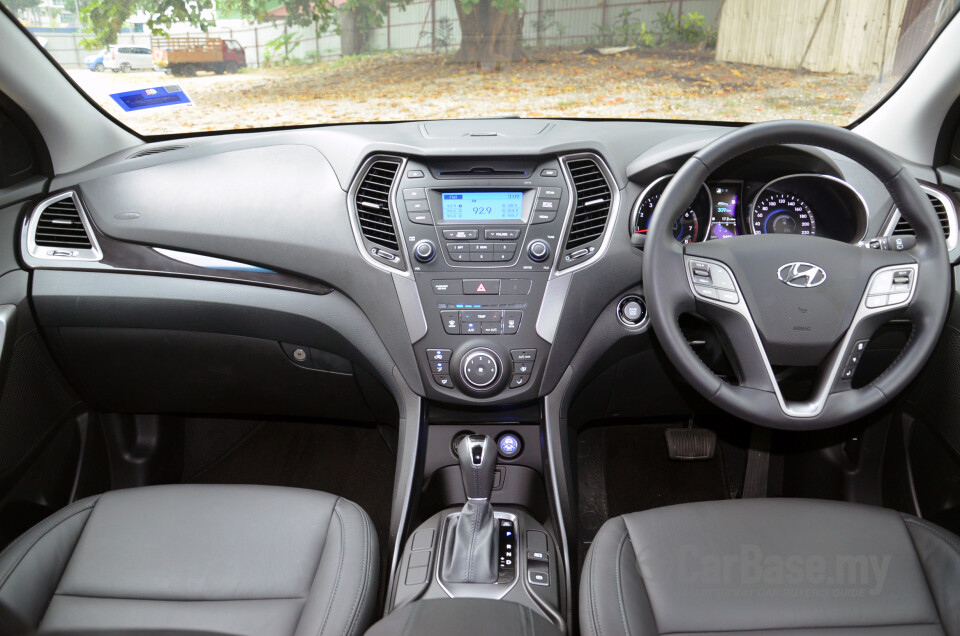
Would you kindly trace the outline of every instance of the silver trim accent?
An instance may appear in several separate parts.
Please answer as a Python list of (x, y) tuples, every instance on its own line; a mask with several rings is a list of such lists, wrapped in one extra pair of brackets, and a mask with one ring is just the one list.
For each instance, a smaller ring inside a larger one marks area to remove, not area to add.
[[(648, 197), (653, 189), (661, 182), (669, 179), (676, 174), (672, 173), (659, 177), (651, 182), (643, 189), (635, 202), (631, 210), (629, 232), (630, 237), (634, 236), (640, 206), (644, 199)], [(712, 211), (713, 205), (711, 192), (705, 181), (701, 186), (706, 190), (708, 199), (708, 220), (706, 230), (703, 234), (704, 238), (696, 242), (705, 242), (709, 237), (713, 221), (713, 215)]]
[(549, 278), (546, 285), (536, 323), (536, 332), (545, 341), (552, 344), (556, 334), (568, 290), (572, 279), (568, 277)]
[[(646, 307), (645, 299), (641, 296), (636, 294), (630, 294), (623, 297), (619, 302), (616, 308), (617, 317), (620, 323), (628, 329), (636, 331), (643, 330), (649, 322), (649, 312)], [(637, 301), (644, 307), (644, 313), (643, 317), (639, 323), (630, 323), (623, 317), (622, 309), (625, 304), (631, 301)]]
[[(611, 171), (602, 157), (594, 152), (585, 152), (560, 156), (559, 160), (563, 177), (570, 195), (568, 199), (568, 205), (557, 246), (557, 253), (554, 258), (550, 274), (551, 279), (568, 275), (595, 263), (602, 259), (608, 248), (614, 228), (617, 224), (619, 219), (621, 194), (619, 186)], [(581, 159), (587, 158), (595, 161), (611, 191), (611, 204), (600, 245), (594, 254), (586, 256), (581, 262), (562, 270), (558, 269), (560, 258), (565, 251), (564, 247), (568, 236), (570, 223), (575, 206), (575, 190), (571, 173), (567, 164), (571, 160)]]
[(356, 195), (363, 180), (372, 164), (381, 160), (400, 160), (400, 166), (388, 197), (388, 205), (396, 234), (400, 253), (405, 254), (404, 244), (398, 211), (394, 203), (407, 163), (406, 157), (386, 154), (377, 154), (370, 157), (363, 163), (356, 173), (347, 194), (347, 203), (350, 222), (358, 249), (365, 260), (376, 268), (389, 273), (402, 275), (414, 279), (410, 267), (409, 258), (405, 259), (404, 265), (405, 269), (400, 269), (384, 264), (367, 251), (362, 233), (359, 228), (358, 213), (356, 205)]
[[(459, 366), (460, 375), (468, 387), (476, 391), (487, 391), (491, 389), (506, 371), (503, 364), (502, 360), (496, 352), (486, 347), (478, 347), (469, 351), (462, 359)], [(486, 355), (494, 359), (497, 365), (497, 369), (495, 374), (490, 381), (483, 385), (479, 385), (470, 380), (465, 373), (465, 367), (471, 360), (480, 355)]]
[(173, 260), (194, 266), (209, 269), (248, 271), (276, 273), (273, 270), (249, 264), (210, 256), (167, 249), (166, 248), (152, 247), (153, 250), (162, 255)]
[(563, 618), (574, 616), (572, 604), (573, 596), (570, 559), (571, 554), (563, 511), (563, 503), (560, 498), (557, 465), (562, 466), (554, 452), (561, 452), (562, 442), (557, 437), (561, 423), (564, 419), (563, 402), (573, 374), (573, 368), (568, 366), (561, 378), (552, 392), (544, 396), (543, 429), (546, 441), (548, 484), (548, 496), (552, 501), (562, 554), (565, 598), (561, 602), (564, 610)]
[[(746, 320), (782, 412), (789, 417), (802, 418), (810, 418), (818, 416), (822, 411), (837, 380), (852, 338), (860, 323), (868, 317), (881, 313), (908, 306), (913, 300), (918, 283), (918, 264), (906, 264), (886, 266), (876, 270), (872, 273), (862, 296), (856, 313), (839, 346), (835, 347), (826, 365), (831, 371), (822, 375), (814, 391), (813, 399), (802, 402), (787, 402), (783, 397), (751, 314), (745, 303), (742, 291), (733, 273), (728, 266), (716, 260), (684, 255), (684, 266), (690, 291), (697, 300), (715, 305), (738, 313)], [(884, 271), (911, 269), (914, 273), (914, 281), (907, 299), (895, 305), (868, 309), (866, 302), (871, 287), (875, 279)], [(729, 274), (738, 295), (737, 303), (728, 303), (704, 297), (697, 293), (690, 265), (692, 261), (705, 262), (711, 265), (721, 267)]]
[[(958, 212), (952, 200), (944, 193), (932, 187), (923, 184), (919, 184), (921, 188), (924, 192), (937, 198), (943, 205), (947, 214), (948, 226), (948, 235), (946, 239), (946, 244), (948, 252), (956, 249), (960, 235), (958, 231)], [(891, 236), (902, 216), (898, 208), (894, 208), (880, 233), (880, 236), (887, 237)]]
[[(48, 198), (40, 202), (25, 219), (22, 233), (21, 246), (24, 252), (37, 259), (63, 261), (79, 261), (94, 262), (102, 260), (103, 254), (95, 235), (92, 224), (76, 192), (71, 190)], [(59, 248), (73, 253), (67, 255), (56, 255), (49, 253), (58, 249), (47, 246), (38, 246), (35, 241), (37, 227), (42, 214), (50, 205), (68, 198), (72, 198), (84, 229), (92, 247), (88, 249), (73, 250), (69, 247)]]
[(456, 583), (442, 581), (441, 572), (445, 545), (449, 531), (449, 525), (460, 516), (460, 512), (452, 513), (446, 516), (440, 526), (440, 538), (438, 545), (435, 569), (435, 579), (443, 591), (451, 598), (481, 598), (497, 600), (501, 599), (505, 596), (514, 588), (521, 577), (520, 555), (525, 555), (525, 533), (520, 531), (518, 518), (509, 512), (493, 511), (494, 519), (513, 521), (517, 545), (515, 549), (517, 556), (514, 580), (508, 585), (496, 583)]
[(847, 181), (830, 175), (825, 175), (814, 173), (795, 173), (774, 179), (768, 182), (760, 189), (751, 202), (747, 211), (747, 225), (751, 234), (758, 234), (755, 230), (753, 222), (753, 213), (756, 203), (764, 192), (771, 186), (777, 182), (793, 178), (818, 178), (828, 180), (847, 187), (857, 198), (860, 202), (862, 207), (859, 216), (859, 220), (862, 221), (863, 231), (860, 237), (850, 242), (852, 244), (857, 244), (858, 241), (864, 240), (868, 231), (869, 219), (869, 207), (863, 195)]
[(416, 283), (413, 279), (402, 276), (399, 271), (395, 271), (393, 280), (403, 314), (411, 344), (416, 342), (425, 336), (428, 330), (428, 326)]

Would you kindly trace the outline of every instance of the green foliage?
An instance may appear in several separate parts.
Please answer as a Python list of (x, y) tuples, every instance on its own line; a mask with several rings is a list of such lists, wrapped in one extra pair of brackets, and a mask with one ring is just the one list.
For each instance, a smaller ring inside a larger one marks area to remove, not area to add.
[(268, 66), (274, 63), (289, 64), (293, 58), (291, 54), (299, 45), (301, 41), (297, 39), (295, 34), (287, 33), (268, 41), (265, 45), (266, 49), (265, 54), (265, 58)]
[(711, 38), (715, 45), (716, 37), (716, 32), (708, 25), (704, 16), (698, 12), (691, 12), (682, 16), (677, 34), (679, 40), (691, 44), (698, 44), (703, 42), (710, 46)]
[(654, 23), (654, 30), (650, 30), (645, 22), (634, 22), (634, 12), (625, 7), (615, 18), (612, 25), (596, 25), (599, 36), (591, 41), (592, 45), (620, 46), (663, 47), (680, 43), (689, 45), (714, 46), (716, 42), (716, 30), (709, 27), (704, 16), (698, 12), (691, 12), (683, 15), (678, 22), (672, 11), (659, 12)]
[(164, 35), (171, 24), (185, 22), (205, 31), (212, 24), (203, 17), (202, 12), (213, 8), (212, 0), (92, 0), (80, 11), (80, 17), (85, 29), (93, 33), (94, 37), (80, 42), (87, 48), (100, 48), (117, 42), (117, 37), (125, 22), (133, 15), (141, 11), (148, 13), (150, 17), (147, 22), (147, 26), (154, 35)]
[(425, 31), (421, 32), (421, 36), (425, 35), (431, 38), (433, 48), (447, 51), (453, 44), (455, 28), (453, 21), (448, 16), (437, 19), (435, 31)]
[(553, 10), (547, 10), (542, 12), (541, 17), (533, 22), (533, 26), (538, 40), (548, 35), (551, 30), (555, 30), (558, 38), (562, 38), (564, 33), (564, 28), (562, 24), (556, 20), (556, 12)]

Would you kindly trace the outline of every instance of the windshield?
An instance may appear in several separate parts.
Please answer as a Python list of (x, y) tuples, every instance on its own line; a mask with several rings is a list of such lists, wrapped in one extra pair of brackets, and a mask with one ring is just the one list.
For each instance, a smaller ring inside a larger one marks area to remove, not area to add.
[(619, 3), (591, 0), (236, 0), (184, 2), (173, 0), (1, 0), (93, 101), (138, 133), (149, 135), (330, 123), (485, 117), (491, 116), (652, 119), (741, 122), (794, 118), (848, 125), (876, 105), (912, 67), (941, 27), (956, 13), (960, 0), (812, 0), (808, 2), (773, 2), (765, 0), (639, 0)]

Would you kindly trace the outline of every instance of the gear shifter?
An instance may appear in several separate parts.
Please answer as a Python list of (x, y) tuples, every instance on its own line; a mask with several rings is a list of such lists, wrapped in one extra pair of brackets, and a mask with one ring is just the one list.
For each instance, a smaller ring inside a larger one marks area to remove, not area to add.
[(485, 435), (466, 435), (457, 446), (462, 478), (467, 500), (445, 544), (443, 559), (442, 576), (445, 581), (460, 583), (494, 583), (497, 579), (497, 557), (498, 551), (496, 525), (490, 500), (496, 466), (497, 450), (492, 438)]

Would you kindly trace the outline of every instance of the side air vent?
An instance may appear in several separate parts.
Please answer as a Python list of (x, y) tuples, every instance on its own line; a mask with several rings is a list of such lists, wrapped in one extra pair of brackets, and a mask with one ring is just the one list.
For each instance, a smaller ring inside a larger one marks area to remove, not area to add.
[(169, 146), (158, 146), (141, 150), (127, 157), (127, 159), (134, 159), (152, 155), (186, 148), (182, 145), (171, 145)]
[(76, 192), (66, 192), (47, 199), (38, 205), (28, 219), (26, 229), (26, 243), (28, 252), (36, 258), (51, 259), (100, 260), (102, 255)]
[(391, 194), (404, 161), (398, 157), (380, 156), (369, 160), (360, 173), (361, 177), (355, 183), (351, 191), (356, 217), (355, 229), (358, 234), (358, 241), (365, 253), (378, 264), (387, 265), (396, 269), (404, 269), (404, 263), (400, 250), (400, 244), (390, 205)]
[[(566, 166), (573, 181), (575, 198), (575, 207), (565, 246), (565, 251), (575, 250), (599, 239), (603, 236), (607, 221), (611, 211), (613, 202), (613, 192), (607, 179), (596, 160), (592, 158), (575, 158), (566, 161)], [(569, 253), (565, 259), (573, 256)], [(595, 251), (590, 248), (587, 253)], [(579, 258), (587, 254), (583, 253)]]
[[(958, 224), (956, 207), (947, 194), (926, 186), (920, 186), (927, 195), (938, 217), (949, 250), (956, 248), (958, 237)], [(888, 225), (887, 235), (899, 236), (915, 234), (908, 220), (902, 216), (899, 210), (895, 210)]]

